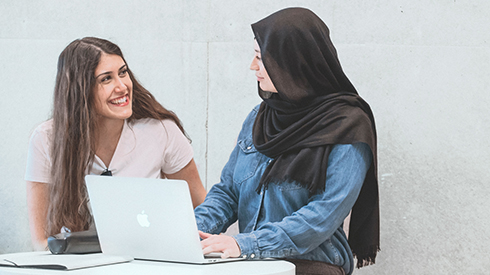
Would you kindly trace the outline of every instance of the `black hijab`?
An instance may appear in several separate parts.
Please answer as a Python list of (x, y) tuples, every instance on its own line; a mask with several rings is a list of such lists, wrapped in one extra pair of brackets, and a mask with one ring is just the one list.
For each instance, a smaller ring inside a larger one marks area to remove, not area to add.
[(325, 191), (326, 173), (329, 155), (333, 145), (340, 144), (366, 143), (371, 148), (373, 160), (367, 174), (358, 198), (352, 210), (349, 232), (349, 243), (354, 255), (358, 260), (357, 267), (374, 263), (379, 246), (379, 214), (378, 199), (376, 134), (374, 118), (369, 106), (358, 94), (356, 90), (342, 70), (336, 51), (329, 37), (329, 30), (322, 20), (309, 10), (302, 8), (289, 8), (279, 11), (253, 24), (252, 28), (260, 48), (263, 63), (278, 93), (273, 93), (261, 90), (259, 85), (259, 94), (263, 100), (253, 127), (253, 135), (254, 143), (258, 151), (274, 159), (268, 166), (259, 183), (258, 190), (272, 182), (294, 181), (310, 190), (310, 194)]

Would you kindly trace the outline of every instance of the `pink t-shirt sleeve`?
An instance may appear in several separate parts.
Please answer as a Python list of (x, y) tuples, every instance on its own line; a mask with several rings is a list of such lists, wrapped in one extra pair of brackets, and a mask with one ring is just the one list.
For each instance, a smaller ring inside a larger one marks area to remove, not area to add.
[(183, 168), (192, 160), (193, 156), (193, 150), (191, 145), (189, 141), (178, 127), (173, 121), (168, 120), (164, 120), (163, 123), (168, 136), (164, 153), (162, 168), (163, 173), (168, 174), (173, 174), (179, 171)]
[(51, 132), (52, 121), (46, 121), (35, 129), (30, 139), (28, 149), (26, 166), (25, 179), (27, 181), (50, 183), (51, 181), (50, 171), (51, 169), (51, 165), (49, 136)]

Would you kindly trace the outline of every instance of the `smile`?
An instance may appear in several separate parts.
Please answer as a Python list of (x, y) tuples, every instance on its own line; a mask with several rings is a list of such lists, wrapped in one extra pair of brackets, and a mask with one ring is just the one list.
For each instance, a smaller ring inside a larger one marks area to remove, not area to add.
[(126, 95), (125, 96), (114, 99), (109, 101), (110, 103), (114, 105), (125, 106), (129, 103), (129, 97), (130, 96)]

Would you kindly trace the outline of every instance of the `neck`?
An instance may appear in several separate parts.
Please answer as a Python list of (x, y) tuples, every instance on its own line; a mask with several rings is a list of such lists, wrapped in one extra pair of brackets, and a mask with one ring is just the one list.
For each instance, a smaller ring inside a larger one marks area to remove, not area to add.
[(99, 119), (97, 126), (96, 133), (97, 139), (99, 142), (104, 140), (116, 138), (118, 139), (122, 131), (124, 124), (124, 120), (117, 119)]
[(121, 135), (124, 124), (124, 120), (116, 120), (102, 119), (98, 121), (97, 128), (95, 132), (96, 140), (96, 154), (105, 164), (107, 168), (109, 164), (116, 149), (119, 139)]

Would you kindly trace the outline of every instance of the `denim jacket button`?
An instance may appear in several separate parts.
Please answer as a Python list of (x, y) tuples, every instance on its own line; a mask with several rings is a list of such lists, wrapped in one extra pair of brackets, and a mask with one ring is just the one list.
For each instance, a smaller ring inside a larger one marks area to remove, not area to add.
[(250, 258), (253, 258), (251, 259), (255, 258), (255, 254), (252, 253), (250, 256)]
[(249, 150), (253, 147), (250, 146), (248, 146), (247, 149)]

